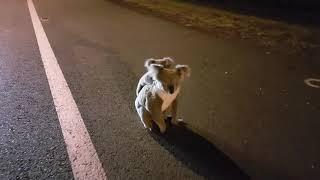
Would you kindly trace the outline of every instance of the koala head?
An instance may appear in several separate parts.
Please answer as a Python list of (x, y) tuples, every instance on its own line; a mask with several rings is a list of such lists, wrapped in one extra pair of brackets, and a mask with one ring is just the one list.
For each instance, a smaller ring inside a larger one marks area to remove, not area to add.
[(166, 68), (162, 65), (156, 64), (151, 64), (149, 70), (150, 71), (155, 83), (157, 87), (166, 92), (172, 94), (176, 91), (177, 88), (179, 88), (181, 83), (185, 78), (190, 76), (191, 70), (188, 65), (177, 65), (173, 68)]
[(155, 59), (151, 58), (146, 60), (144, 65), (148, 70), (151, 64), (157, 64), (161, 65), (165, 68), (172, 68), (174, 63), (174, 60), (172, 58), (168, 57), (164, 57), (163, 59)]

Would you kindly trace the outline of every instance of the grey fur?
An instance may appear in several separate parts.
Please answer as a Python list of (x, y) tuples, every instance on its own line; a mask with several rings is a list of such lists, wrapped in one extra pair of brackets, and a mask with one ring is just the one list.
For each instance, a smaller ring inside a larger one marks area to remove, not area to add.
[(137, 84), (136, 94), (138, 97), (138, 94), (143, 87), (144, 86), (148, 84), (152, 84), (153, 82), (152, 76), (149, 73), (149, 69), (150, 65), (154, 64), (158, 64), (161, 65), (166, 68), (172, 68), (174, 63), (174, 60), (172, 58), (168, 57), (164, 57), (163, 59), (155, 59), (151, 58), (146, 60), (144, 65), (147, 69), (148, 70), (140, 79), (138, 85)]
[(169, 112), (172, 116), (172, 120), (177, 123), (177, 97), (171, 102), (171, 107), (164, 110), (163, 111), (162, 106), (165, 100), (161, 98), (161, 93), (169, 95), (179, 92), (181, 87), (181, 83), (186, 77), (190, 76), (190, 68), (186, 65), (178, 65), (174, 68), (166, 68), (162, 65), (158, 64), (151, 64), (148, 69), (148, 74), (153, 80), (152, 84), (145, 84), (139, 92), (135, 101), (135, 106), (141, 120), (145, 128), (152, 129), (152, 120), (159, 128), (161, 133), (164, 133), (166, 130), (165, 117)]

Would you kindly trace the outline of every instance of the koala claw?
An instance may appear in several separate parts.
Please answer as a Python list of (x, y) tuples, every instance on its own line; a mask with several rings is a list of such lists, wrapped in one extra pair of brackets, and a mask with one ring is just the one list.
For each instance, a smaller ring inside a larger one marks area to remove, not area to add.
[(144, 129), (145, 128), (151, 131), (152, 127), (148, 127), (145, 123), (144, 125)]

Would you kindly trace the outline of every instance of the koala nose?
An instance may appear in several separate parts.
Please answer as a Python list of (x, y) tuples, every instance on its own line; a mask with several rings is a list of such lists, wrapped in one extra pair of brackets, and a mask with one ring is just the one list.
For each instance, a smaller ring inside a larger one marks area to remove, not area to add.
[(174, 86), (170, 85), (168, 88), (170, 93), (172, 93), (170, 94), (174, 93)]

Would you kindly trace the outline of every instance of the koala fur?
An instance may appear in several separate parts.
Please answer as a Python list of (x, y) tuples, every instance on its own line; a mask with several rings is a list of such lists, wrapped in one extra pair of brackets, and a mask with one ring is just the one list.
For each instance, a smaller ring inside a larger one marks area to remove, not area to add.
[[(182, 82), (186, 77), (190, 76), (190, 68), (186, 65), (177, 65), (173, 68), (166, 68), (162, 65), (158, 64), (151, 64), (148, 69), (149, 74), (153, 80), (152, 84), (145, 84), (139, 92), (137, 97), (135, 101), (135, 106), (141, 120), (145, 128), (152, 129), (152, 120), (159, 128), (161, 133), (165, 133), (166, 129), (165, 117), (167, 113), (171, 113), (172, 119), (173, 121), (177, 122), (177, 97), (180, 91)], [(168, 112), (169, 108), (171, 112)]]
[(148, 59), (146, 60), (144, 65), (147, 69), (148, 71), (141, 77), (137, 86), (136, 93), (137, 97), (140, 91), (144, 86), (148, 84), (152, 84), (153, 82), (153, 80), (149, 70), (150, 65), (155, 64), (159, 64), (163, 66), (165, 68), (172, 68), (174, 63), (174, 60), (169, 57), (165, 57), (162, 59), (152, 59), (154, 58)]

